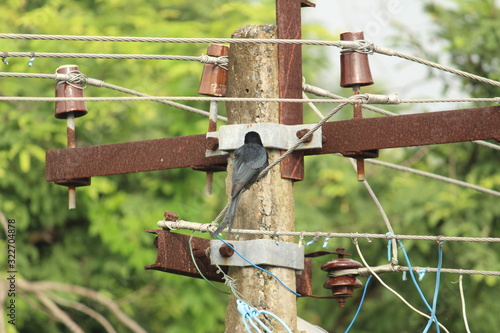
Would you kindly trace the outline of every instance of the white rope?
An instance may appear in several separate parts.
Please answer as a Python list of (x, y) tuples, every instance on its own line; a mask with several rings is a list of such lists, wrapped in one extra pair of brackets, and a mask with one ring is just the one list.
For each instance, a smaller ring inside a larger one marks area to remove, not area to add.
[(492, 149), (499, 150), (500, 150), (500, 145), (498, 145), (481, 140), (475, 140), (471, 142), (473, 142), (479, 145), (481, 145)]
[(462, 307), (462, 314), (466, 331), (467, 333), (471, 333), (468, 322), (467, 318), (466, 309), (465, 299), (464, 295), (463, 284), (463, 277), (464, 276), (460, 275), (459, 280), (459, 289)]
[[(280, 236), (307, 237), (312, 237), (349, 238), (354, 239), (359, 238), (392, 240), (390, 239), (401, 240), (421, 240), (437, 242), (449, 241), (464, 242), (495, 243), (500, 243), (500, 238), (490, 237), (469, 237), (449, 236), (437, 235), (439, 236), (421, 235), (405, 235), (395, 234), (391, 235), (385, 234), (363, 233), (346, 233), (297, 231), (275, 231), (265, 230), (243, 229), (233, 229), (231, 231), (235, 234), (260, 235), (282, 237)], [(182, 229), (203, 232), (211, 232), (215, 231), (216, 227), (210, 223), (206, 223), (192, 222), (183, 220), (171, 221), (162, 220), (157, 222), (158, 227), (163, 228), (167, 228), (173, 230), (178, 230)]]
[[(440, 268), (441, 273), (457, 274), (480, 275), (487, 276), (500, 276), (500, 271), (471, 270), (458, 269), (452, 268)], [(329, 272), (328, 276), (333, 277), (343, 276), (348, 275), (358, 275), (364, 277), (368, 277), (372, 272), (365, 267), (362, 268), (338, 270)], [(403, 266), (387, 264), (370, 268), (378, 274), (394, 272), (406, 272), (410, 270), (408, 266)], [(431, 273), (436, 273), (439, 269), (432, 267), (424, 267), (412, 266), (412, 271), (419, 272), (423, 271)]]

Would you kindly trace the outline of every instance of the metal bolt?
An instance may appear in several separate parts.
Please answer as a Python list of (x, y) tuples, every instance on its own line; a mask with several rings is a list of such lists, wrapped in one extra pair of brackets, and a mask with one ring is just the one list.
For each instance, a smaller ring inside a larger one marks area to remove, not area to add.
[[(301, 139), (311, 130), (307, 129), (303, 129), (296, 132), (296, 134), (297, 138)], [(305, 140), (303, 141), (306, 142), (311, 142), (313, 138), (313, 135), (311, 135)]]
[[(221, 255), (222, 256), (227, 258), (232, 256), (234, 253), (234, 249), (227, 245), (228, 244), (224, 244), (219, 248), (219, 252)], [(229, 245), (233, 246), (232, 244)]]
[(210, 150), (217, 150), (219, 146), (219, 139), (215, 137), (208, 137), (206, 143), (206, 148)]

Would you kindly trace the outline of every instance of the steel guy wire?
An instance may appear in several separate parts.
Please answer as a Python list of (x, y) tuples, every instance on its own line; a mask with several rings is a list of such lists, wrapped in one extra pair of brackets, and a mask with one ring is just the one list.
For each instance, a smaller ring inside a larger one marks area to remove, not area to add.
[[(86, 77), (85, 75), (80, 72), (76, 72), (65, 74), (56, 73), (54, 74), (30, 73), (18, 73), (0, 72), (0, 77), (30, 78), (52, 79), (61, 82), (68, 82), (71, 84), (77, 83), (83, 85), (91, 85), (97, 87), (102, 87), (137, 96), (144, 98), (154, 97), (131, 89), (107, 83), (101, 80)], [(154, 98), (153, 101), (157, 102), (178, 108), (208, 117), (209, 116), (209, 112), (185, 105), (168, 100)], [(218, 116), (218, 120), (227, 121), (227, 118), (222, 116)]]
[[(373, 239), (381, 239), (388, 240), (392, 239), (399, 240), (421, 240), (437, 242), (467, 242), (500, 243), (500, 238), (494, 237), (472, 237), (436, 235), (414, 235), (394, 234), (360, 233), (356, 232), (352, 233), (323, 232), (317, 231), (281, 231), (244, 229), (233, 229), (233, 233), (240, 234), (274, 236), (275, 235), (279, 237), (285, 236), (302, 237), (312, 237), (349, 238), (354, 239), (358, 238)], [(171, 221), (162, 220), (157, 222), (158, 227), (163, 228), (167, 228), (171, 230), (179, 230), (184, 229), (189, 230), (193, 230), (201, 232), (213, 232), (216, 228), (210, 223), (204, 223), (187, 221), (183, 220)]]
[(364, 160), (368, 163), (394, 169), (400, 171), (416, 174), (425, 177), (442, 181), (459, 186), (471, 189), (491, 195), (495, 196), (500, 197), (500, 192), (462, 181), (447, 177), (428, 172), (415, 169), (383, 161), (368, 159)]
[(333, 46), (338, 47), (346, 51), (353, 51), (368, 54), (377, 53), (389, 56), (394, 56), (464, 77), (470, 79), (475, 80), (495, 86), (500, 86), (500, 82), (469, 73), (413, 56), (402, 53), (388, 48), (377, 46), (365, 40), (349, 41), (325, 41), (313, 40), (291, 39), (258, 39), (236, 38), (172, 38), (138, 37), (112, 36), (87, 36), (65, 35), (25, 34), (12, 34), (4, 33), (0, 35), (0, 39), (51, 40), (84, 41), (123, 42), (141, 42), (164, 43), (208, 43), (259, 44), (287, 44), (310, 45)]
[[(271, 102), (294, 103), (306, 103), (310, 102), (319, 103), (330, 103), (365, 104), (369, 101), (365, 99), (368, 94), (361, 95), (354, 95), (350, 98), (336, 99), (315, 99), (287, 98), (261, 98), (239, 97), (218, 97), (212, 96), (203, 97), (195, 96), (158, 96), (120, 97), (30, 97), (8, 96), (1, 96), (0, 101), (29, 102), (46, 102), (69, 101), (91, 101), (95, 102), (110, 101), (200, 101), (205, 102), (209, 101), (228, 102)], [(493, 98), (475, 98), (447, 99), (411, 100), (413, 99), (401, 100), (401, 103), (426, 103), (469, 102), (500, 103), (500, 96)], [(10, 75), (0, 75), (0, 77), (5, 77)]]
[(190, 61), (194, 61), (202, 63), (213, 64), (221, 66), (227, 66), (228, 62), (228, 57), (214, 57), (205, 55), (199, 56), (160, 55), (152, 54), (107, 54), (85, 53), (60, 53), (38, 52), (1, 52), (1, 58), (4, 59), (11, 57), (19, 57), (42, 58), (71, 58), (94, 59), (125, 59), (148, 60), (167, 60)]

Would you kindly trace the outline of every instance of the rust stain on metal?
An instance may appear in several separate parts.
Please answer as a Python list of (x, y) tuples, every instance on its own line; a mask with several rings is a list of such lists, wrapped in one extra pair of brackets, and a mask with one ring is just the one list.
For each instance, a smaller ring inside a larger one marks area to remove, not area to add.
[[(292, 45), (278, 44), (279, 98), (295, 98), (300, 99), (302, 96), (302, 52), (301, 45)], [(283, 39), (301, 39), (301, 7), (316, 6), (309, 1), (291, 0), (276, 0), (276, 20), (278, 28), (278, 38)], [(281, 162), (281, 174), (283, 178), (298, 180), (304, 179), (304, 167), (303, 152), (296, 151)], [(287, 125), (303, 124), (303, 107), (301, 103), (280, 103), (280, 123)]]
[[(190, 252), (189, 245), (190, 236), (171, 232), (166, 229), (153, 229), (145, 231), (157, 236), (153, 243), (157, 250), (157, 257), (155, 263), (145, 266), (145, 270), (156, 270), (181, 275), (198, 278), (202, 278), (193, 263)], [(218, 282), (223, 282), (221, 273), (218, 273), (218, 268), (210, 263), (210, 258), (206, 255), (210, 245), (210, 240), (193, 236), (192, 241), (193, 254), (195, 252), (195, 260), (200, 270), (207, 279)], [(312, 265), (310, 259), (305, 258), (304, 270), (296, 273), (297, 280), (296, 287), (298, 293), (305, 295), (312, 295)], [(220, 266), (227, 275), (228, 270), (228, 266)]]
[(219, 146), (219, 139), (215, 137), (208, 137), (206, 143), (206, 148), (210, 150), (217, 150)]
[[(342, 121), (327, 122), (322, 129), (326, 139), (323, 148), (303, 151), (307, 155), (338, 153), (347, 154), (353, 152), (391, 148), (494, 139), (500, 137), (500, 106), (474, 108), (389, 117), (354, 119)], [(224, 169), (227, 161), (225, 156), (205, 158), (205, 134), (189, 136), (96, 146), (63, 149), (47, 151), (46, 160), (46, 180), (51, 181), (60, 181), (97, 176), (198, 166), (217, 166)]]
[[(158, 236), (156, 242), (158, 251), (157, 258), (154, 264), (145, 266), (145, 270), (157, 270), (197, 278), (201, 278), (192, 261), (189, 246), (189, 236), (171, 232), (165, 229), (161, 230), (145, 230)], [(195, 258), (197, 265), (203, 273), (209, 280), (222, 282), (222, 274), (217, 273), (218, 268), (210, 264), (210, 259), (203, 255)], [(192, 242), (193, 251), (199, 252), (204, 251), (209, 247), (210, 241), (207, 239), (193, 237)], [(227, 274), (227, 267), (222, 268)]]
[(206, 135), (192, 135), (179, 137), (121, 143), (54, 150), (46, 151), (46, 180), (52, 181), (81, 178), (147, 171), (160, 170), (201, 165), (225, 165), (227, 161), (227, 156), (205, 157)]
[[(222, 256), (226, 258), (233, 256), (235, 251), (233, 251), (235, 250), (226, 244), (224, 244), (219, 247), (219, 252), (221, 255)], [(232, 247), (233, 245), (229, 243)]]
[(322, 148), (304, 151), (306, 155), (312, 155), (334, 153), (348, 154), (354, 152), (381, 149), (461, 142), (476, 140), (488, 140), (499, 136), (500, 122), (500, 106), (491, 106), (450, 111), (446, 111), (388, 117), (354, 119), (342, 121), (327, 122), (322, 128), (323, 133), (327, 139)]
[(313, 295), (312, 284), (312, 260), (309, 258), (304, 258), (304, 270), (296, 272), (296, 291), (302, 296), (308, 296)]

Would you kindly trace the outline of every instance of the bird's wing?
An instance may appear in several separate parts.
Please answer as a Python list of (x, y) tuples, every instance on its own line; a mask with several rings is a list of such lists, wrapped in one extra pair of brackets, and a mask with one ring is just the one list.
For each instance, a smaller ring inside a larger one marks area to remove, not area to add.
[(233, 186), (232, 187), (232, 195), (233, 197), (239, 193), (246, 185), (255, 181), (257, 176), (266, 165), (268, 160), (265, 148), (257, 144), (247, 144), (235, 150), (235, 160), (232, 179)]

